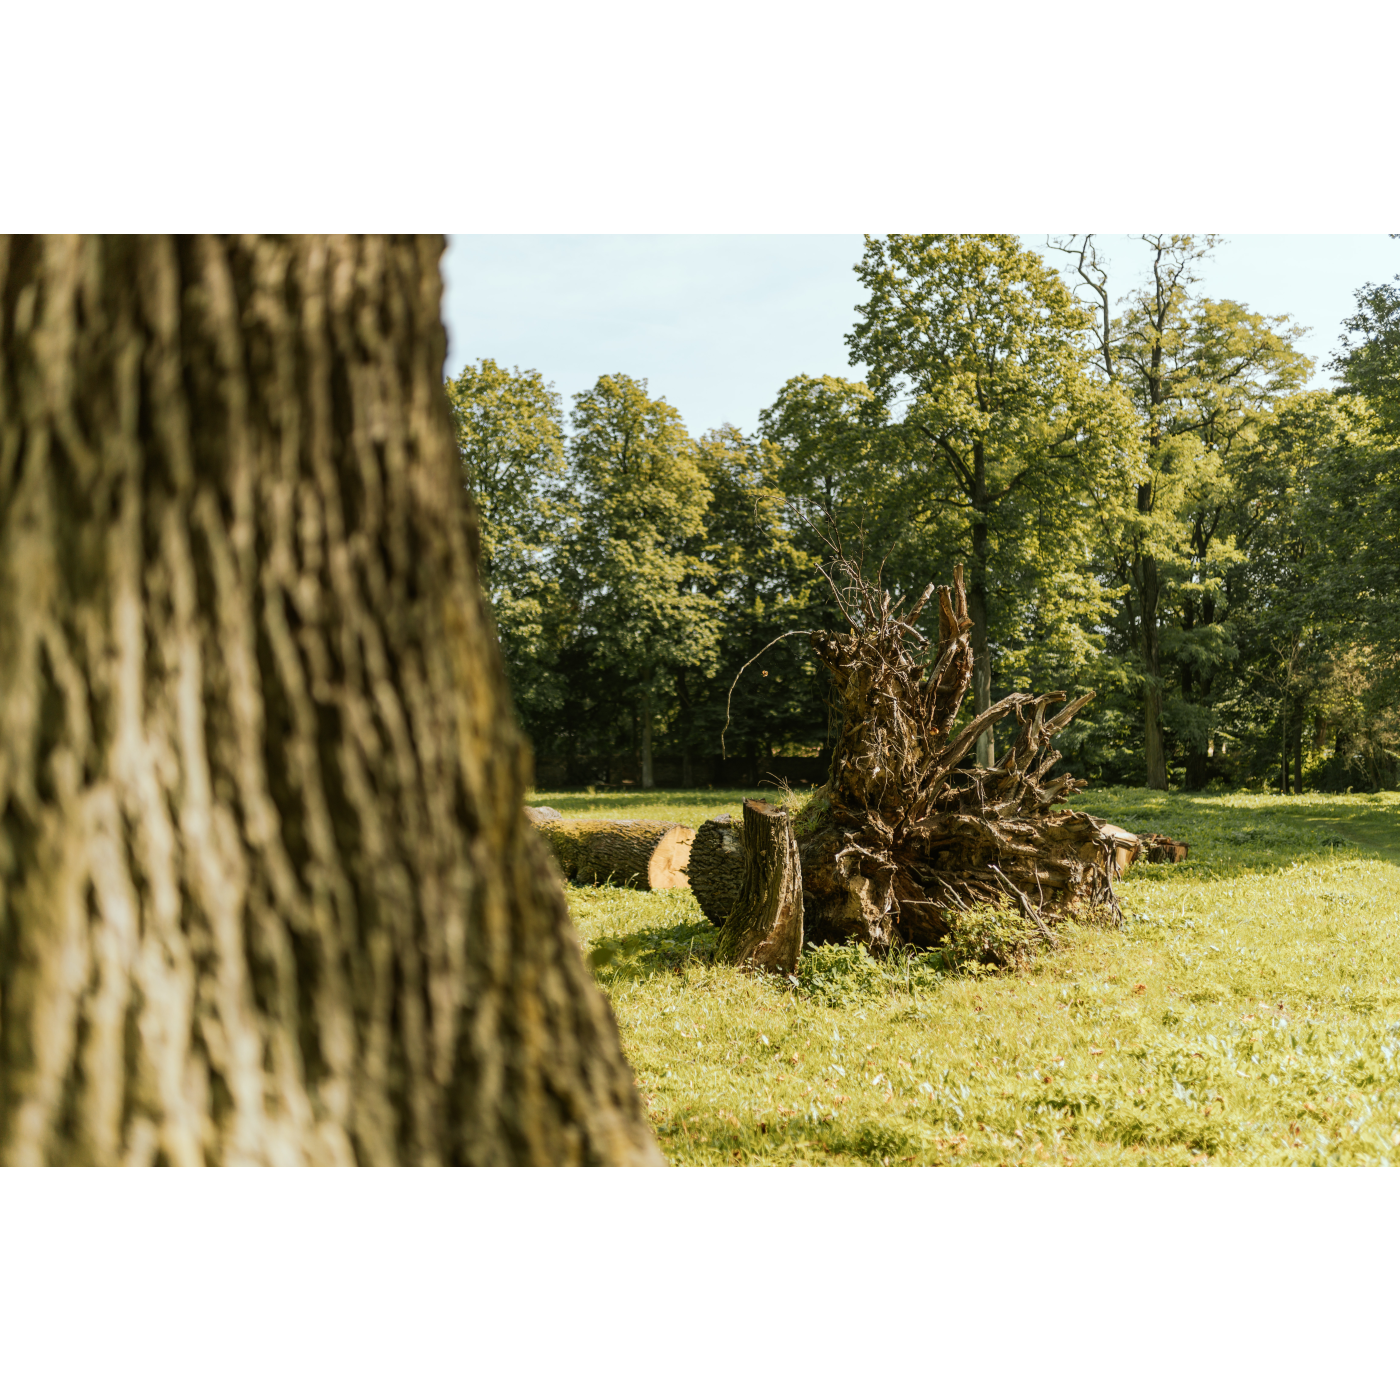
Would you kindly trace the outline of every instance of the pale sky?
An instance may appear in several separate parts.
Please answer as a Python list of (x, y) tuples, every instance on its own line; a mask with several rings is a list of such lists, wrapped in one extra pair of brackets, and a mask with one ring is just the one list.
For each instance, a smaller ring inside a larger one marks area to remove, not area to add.
[[(489, 355), (503, 365), (537, 369), (563, 394), (566, 416), (571, 395), (590, 386), (601, 374), (622, 372), (649, 381), (650, 393), (667, 398), (695, 434), (728, 421), (749, 432), (786, 379), (800, 373), (858, 377), (844, 344), (863, 293), (852, 271), (862, 252), (861, 235), (454, 235), (445, 258), (444, 318), (449, 332), (448, 374), (456, 373), (466, 361)], [(1262, 314), (1286, 314), (1311, 329), (1299, 346), (1316, 361), (1314, 384), (1330, 383), (1326, 366), (1359, 286), (1400, 273), (1400, 243), (1383, 235), (1230, 235), (1206, 265), (1200, 293), (1240, 301)], [(1142, 245), (1124, 234), (1101, 238), (1110, 266), (1110, 288), (1128, 289), (1147, 271)], [(1045, 234), (1021, 237), (1057, 267), (1065, 260), (1045, 248)]]

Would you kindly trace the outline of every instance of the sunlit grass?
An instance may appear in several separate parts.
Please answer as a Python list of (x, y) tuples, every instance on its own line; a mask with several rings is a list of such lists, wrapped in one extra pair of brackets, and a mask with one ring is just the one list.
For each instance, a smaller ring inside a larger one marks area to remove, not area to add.
[[(664, 1152), (676, 1164), (1185, 1164), (1386, 1163), (1400, 1161), (1400, 865), (1400, 798), (1362, 796), (1194, 796), (1117, 789), (1088, 792), (1075, 804), (1135, 830), (1160, 830), (1192, 844), (1182, 866), (1136, 866), (1119, 885), (1125, 925), (1063, 929), (1060, 948), (1020, 972), (988, 976), (950, 968), (938, 954), (877, 964), (856, 949), (811, 949), (802, 958), (797, 985), (710, 964), (715, 936), (688, 891), (642, 893), (609, 887), (569, 890), (570, 905), (599, 982), (608, 992)], [(541, 794), (538, 803), (591, 802), (588, 811), (698, 822), (722, 810), (737, 814), (743, 793), (638, 793), (594, 798)]]
[(527, 800), (533, 805), (551, 806), (567, 817), (610, 817), (670, 821), (696, 827), (708, 818), (727, 813), (737, 818), (741, 813), (745, 797), (763, 796), (767, 800), (777, 800), (781, 793), (770, 787), (759, 791), (731, 789), (626, 791), (599, 793), (577, 792), (541, 792), (532, 794)]

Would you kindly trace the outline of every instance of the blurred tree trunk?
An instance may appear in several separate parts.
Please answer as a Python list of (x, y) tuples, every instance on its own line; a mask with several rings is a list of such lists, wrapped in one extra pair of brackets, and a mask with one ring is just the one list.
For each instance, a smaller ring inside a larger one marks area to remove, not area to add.
[(1306, 720), (1305, 707), (1305, 698), (1300, 694), (1296, 701), (1296, 721), (1293, 733), (1293, 749), (1295, 792), (1300, 795), (1304, 792), (1304, 728)]
[(608, 1005), (589, 979), (544, 851), (522, 817), (529, 758), (512, 722), (497, 647), (483, 607), (441, 372), (444, 355), (437, 238), (0, 238), (0, 1074), (0, 1160), (11, 1163), (659, 1163)]

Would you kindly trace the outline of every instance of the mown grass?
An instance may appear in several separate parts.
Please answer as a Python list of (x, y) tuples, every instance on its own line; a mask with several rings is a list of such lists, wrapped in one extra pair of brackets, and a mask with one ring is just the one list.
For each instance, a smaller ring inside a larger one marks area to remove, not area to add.
[[(1063, 928), (1060, 947), (1017, 972), (989, 975), (935, 953), (878, 964), (858, 949), (814, 948), (804, 953), (795, 983), (711, 964), (715, 933), (687, 891), (641, 892), (611, 887), (568, 891), (585, 950), (612, 1004), (664, 1153), (676, 1164), (1239, 1164), (1379, 1164), (1400, 1159), (1400, 796), (1167, 795), (1125, 788), (1084, 793), (1076, 805), (1135, 830), (1161, 830), (1192, 844), (1182, 866), (1135, 866), (1119, 885), (1124, 926)], [(534, 799), (569, 811), (669, 817), (693, 824), (725, 809), (737, 814), (743, 793), (538, 794)]]

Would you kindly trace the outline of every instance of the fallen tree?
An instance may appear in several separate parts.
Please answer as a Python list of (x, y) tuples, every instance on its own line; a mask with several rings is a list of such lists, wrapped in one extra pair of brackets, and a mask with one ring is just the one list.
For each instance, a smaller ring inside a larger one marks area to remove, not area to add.
[[(1086, 784), (1067, 775), (1049, 776), (1060, 755), (1052, 743), (1092, 697), (1091, 692), (1066, 703), (1065, 692), (1011, 694), (957, 726), (972, 674), (971, 624), (959, 567), (952, 586), (937, 588), (938, 636), (931, 640), (916, 626), (935, 591), (932, 583), (906, 611), (838, 552), (828, 579), (850, 626), (849, 633), (811, 632), (812, 648), (834, 678), (841, 724), (828, 780), (799, 814), (796, 829), (806, 940), (860, 943), (879, 955), (902, 945), (931, 948), (949, 940), (962, 917), (993, 907), (1015, 912), (1025, 923), (1028, 942), (1054, 943), (1053, 925), (1068, 917), (1122, 919), (1112, 885), (1137, 840), (1085, 813), (1057, 809)], [(743, 888), (725, 923), (750, 930), (749, 947), (762, 945), (752, 932), (772, 902), (746, 865)], [(1005, 720), (1016, 723), (1016, 734), (997, 767), (966, 765), (980, 735)], [(720, 940), (730, 960), (745, 961), (742, 948)]]
[(534, 825), (550, 846), (563, 877), (579, 884), (595, 884), (611, 880), (643, 890), (688, 888), (686, 871), (695, 830), (675, 823), (638, 820), (583, 819), (537, 819)]

